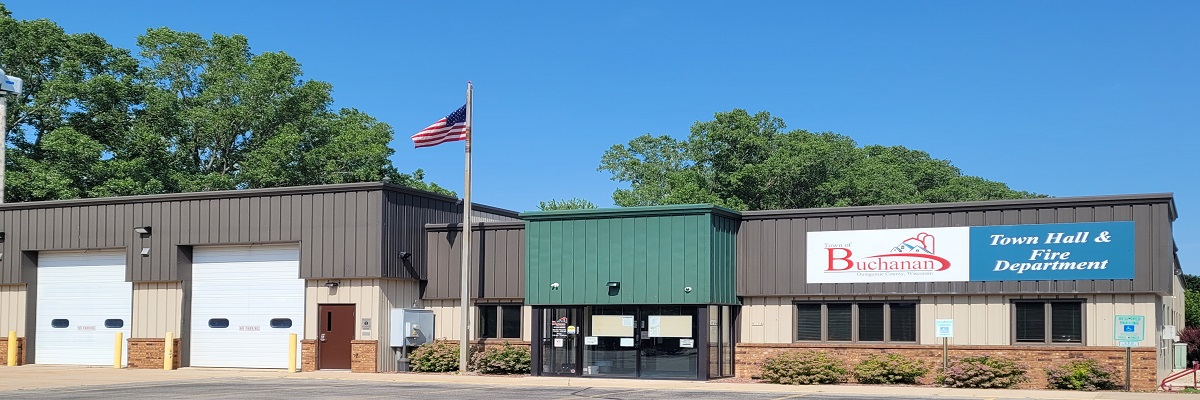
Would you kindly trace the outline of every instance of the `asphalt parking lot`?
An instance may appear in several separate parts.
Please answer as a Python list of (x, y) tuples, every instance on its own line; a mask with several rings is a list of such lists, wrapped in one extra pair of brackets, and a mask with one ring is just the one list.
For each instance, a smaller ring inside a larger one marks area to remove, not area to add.
[[(105, 385), (9, 391), (0, 391), (0, 398), (25, 399), (75, 399), (108, 398), (133, 399), (333, 399), (342, 398), (365, 399), (429, 399), (486, 400), (599, 399), (622, 400), (672, 399), (707, 400), (742, 399), (751, 400), (786, 399), (825, 400), (843, 399), (848, 400), (888, 399), (893, 400), (918, 400), (926, 397), (908, 397), (889, 395), (866, 395), (804, 394), (686, 390), (570, 387), (479, 386), (448, 383), (274, 379), (207, 379), (197, 380), (114, 385)], [(950, 397), (938, 397), (947, 400), (957, 399)]]

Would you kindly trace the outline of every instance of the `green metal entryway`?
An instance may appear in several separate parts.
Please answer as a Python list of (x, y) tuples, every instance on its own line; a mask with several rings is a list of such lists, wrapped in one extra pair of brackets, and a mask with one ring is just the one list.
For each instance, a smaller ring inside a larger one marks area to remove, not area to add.
[(733, 211), (708, 205), (538, 212), (525, 213), (527, 240), (526, 304), (533, 306), (533, 374), (540, 375), (666, 379), (706, 379), (733, 375), (733, 326), (739, 305), (735, 292), (735, 253), (739, 216)]

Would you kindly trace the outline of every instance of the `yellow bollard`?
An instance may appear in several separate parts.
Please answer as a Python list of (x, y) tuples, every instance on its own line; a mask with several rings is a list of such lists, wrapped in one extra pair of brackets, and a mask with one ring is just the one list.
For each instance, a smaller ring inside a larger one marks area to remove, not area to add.
[(17, 336), (15, 331), (9, 331), (7, 345), (7, 366), (17, 366), (18, 358), (18, 347)]
[(164, 361), (164, 365), (163, 366), (164, 370), (173, 370), (173, 344), (174, 340), (172, 332), (166, 332), (165, 336), (164, 347), (164, 353), (163, 357)]
[(118, 332), (115, 334), (114, 347), (113, 368), (118, 369), (122, 367), (121, 363), (122, 359), (123, 349), (123, 332)]
[(288, 372), (293, 373), (297, 370), (296, 364), (297, 356), (296, 352), (297, 342), (297, 334), (293, 333), (289, 335), (289, 351)]

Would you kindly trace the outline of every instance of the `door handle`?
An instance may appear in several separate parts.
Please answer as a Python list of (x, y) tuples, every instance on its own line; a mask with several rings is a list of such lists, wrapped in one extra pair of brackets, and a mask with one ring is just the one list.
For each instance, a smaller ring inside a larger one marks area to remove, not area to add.
[(319, 335), (319, 341), (324, 342), (326, 341), (326, 334), (323, 333)]

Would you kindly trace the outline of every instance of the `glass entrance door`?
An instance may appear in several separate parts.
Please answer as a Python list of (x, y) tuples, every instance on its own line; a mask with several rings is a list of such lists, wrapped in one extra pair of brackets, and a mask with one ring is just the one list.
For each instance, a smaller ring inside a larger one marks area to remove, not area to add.
[(541, 375), (565, 375), (574, 376), (580, 374), (579, 355), (580, 345), (578, 341), (582, 314), (580, 308), (549, 308), (544, 310), (542, 321)]
[(700, 371), (698, 336), (698, 306), (593, 306), (586, 309), (587, 322), (584, 327), (582, 370), (584, 376), (611, 377), (635, 377), (673, 379), (697, 379)]

